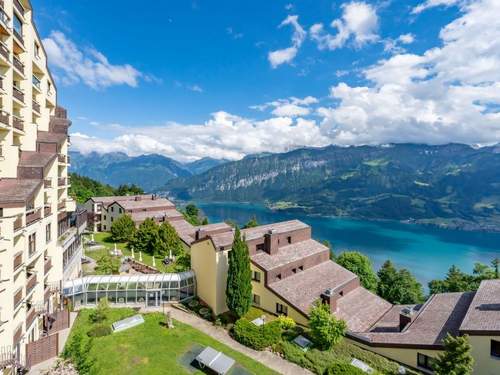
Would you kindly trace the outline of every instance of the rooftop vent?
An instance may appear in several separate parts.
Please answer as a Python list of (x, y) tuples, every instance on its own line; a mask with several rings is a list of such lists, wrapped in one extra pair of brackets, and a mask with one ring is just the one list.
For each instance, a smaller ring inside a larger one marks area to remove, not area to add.
[(141, 197), (139, 196), (135, 196), (135, 200), (134, 198), (135, 201), (140, 201), (141, 199)]

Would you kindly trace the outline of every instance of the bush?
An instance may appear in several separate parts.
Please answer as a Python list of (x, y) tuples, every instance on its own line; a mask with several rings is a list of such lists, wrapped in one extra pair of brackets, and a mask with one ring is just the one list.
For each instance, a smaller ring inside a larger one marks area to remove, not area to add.
[(365, 373), (361, 370), (347, 363), (337, 362), (332, 364), (324, 371), (324, 375), (341, 375), (339, 374), (348, 375), (365, 375)]
[(311, 310), (309, 324), (311, 330), (311, 334), (316, 345), (321, 349), (327, 350), (342, 341), (343, 338), (347, 329), (347, 324), (342, 320), (335, 317), (330, 311), (330, 306), (321, 302), (321, 300), (317, 300)]
[(97, 307), (89, 313), (89, 320), (94, 323), (99, 323), (103, 321), (107, 318), (109, 310), (109, 304), (107, 298), (102, 298), (98, 303)]
[(240, 318), (233, 327), (233, 337), (239, 342), (244, 345), (259, 351), (278, 343), (281, 339), (282, 331), (281, 325), (276, 321), (271, 322), (259, 327), (244, 318)]
[(101, 337), (109, 335), (112, 333), (112, 328), (107, 325), (101, 324), (93, 327), (87, 334), (90, 337)]
[(288, 330), (292, 329), (296, 327), (296, 324), (293, 318), (282, 315), (280, 315), (277, 319), (280, 325), (283, 330)]
[(92, 362), (89, 360), (88, 353), (92, 346), (92, 339), (82, 335), (80, 332), (76, 334), (71, 336), (64, 348), (62, 355), (65, 359), (70, 359), (80, 374), (84, 374), (88, 373), (92, 366)]

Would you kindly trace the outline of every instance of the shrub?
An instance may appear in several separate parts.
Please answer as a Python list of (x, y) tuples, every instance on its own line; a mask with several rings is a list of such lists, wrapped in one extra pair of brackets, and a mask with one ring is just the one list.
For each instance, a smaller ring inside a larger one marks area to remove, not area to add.
[(84, 374), (89, 373), (90, 368), (91, 370), (92, 363), (89, 359), (88, 354), (92, 346), (92, 339), (82, 335), (83, 334), (79, 332), (72, 336), (64, 348), (62, 355), (65, 359), (70, 359), (80, 374)]
[(296, 324), (293, 318), (282, 315), (280, 315), (277, 319), (280, 325), (283, 330), (289, 330), (295, 328)]
[(309, 324), (312, 336), (316, 345), (321, 349), (329, 349), (340, 342), (343, 338), (347, 329), (345, 321), (336, 318), (330, 311), (330, 306), (329, 306), (318, 299), (311, 310)]
[(102, 298), (98, 303), (97, 307), (93, 310), (92, 309), (89, 315), (89, 320), (94, 323), (99, 323), (105, 320), (107, 317), (109, 310), (109, 304), (107, 298)]
[(282, 330), (280, 324), (276, 321), (265, 324), (259, 327), (244, 318), (240, 318), (233, 327), (233, 337), (239, 342), (244, 345), (260, 351), (279, 342), (281, 338)]
[(112, 239), (117, 242), (127, 242), (133, 239), (134, 234), (136, 229), (135, 224), (132, 219), (129, 215), (125, 214), (116, 219), (113, 223), (111, 227), (111, 231)]
[(109, 335), (112, 333), (112, 329), (108, 325), (102, 324), (100, 324), (95, 326), (86, 334), (90, 337), (101, 337)]
[(361, 370), (349, 364), (349, 363), (336, 362), (332, 364), (324, 371), (324, 375), (341, 375), (339, 374), (346, 375), (364, 375), (365, 373)]

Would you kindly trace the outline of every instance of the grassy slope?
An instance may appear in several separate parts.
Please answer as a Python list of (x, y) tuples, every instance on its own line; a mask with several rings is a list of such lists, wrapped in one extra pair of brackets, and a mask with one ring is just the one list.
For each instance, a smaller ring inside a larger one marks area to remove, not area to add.
[[(164, 319), (161, 313), (144, 314), (145, 324), (108, 336), (94, 339), (89, 355), (93, 363), (91, 374), (163, 374), (167, 373), (176, 374), (187, 374), (191, 373), (179, 361), (181, 357), (195, 345), (210, 346), (222, 352), (236, 360), (238, 364), (255, 374), (276, 374), (271, 370), (249, 358), (189, 326), (176, 321), (174, 329), (168, 330), (161, 325)], [(85, 333), (93, 326), (88, 320), (89, 310), (82, 310), (72, 330), (72, 335), (79, 331)], [(134, 314), (132, 309), (111, 309), (106, 324), (110, 324), (115, 321)]]

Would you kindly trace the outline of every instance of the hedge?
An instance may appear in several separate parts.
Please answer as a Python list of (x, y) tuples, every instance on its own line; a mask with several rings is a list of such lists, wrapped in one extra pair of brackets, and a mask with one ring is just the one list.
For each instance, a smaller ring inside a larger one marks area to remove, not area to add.
[(347, 363), (336, 362), (332, 364), (325, 370), (324, 375), (365, 375), (365, 372), (358, 368), (353, 366), (348, 363)]
[(277, 343), (281, 340), (282, 330), (280, 323), (276, 321), (267, 323), (261, 326), (257, 326), (245, 318), (240, 318), (235, 324), (233, 328), (233, 335), (236, 341), (237, 341), (244, 345), (260, 351)]

